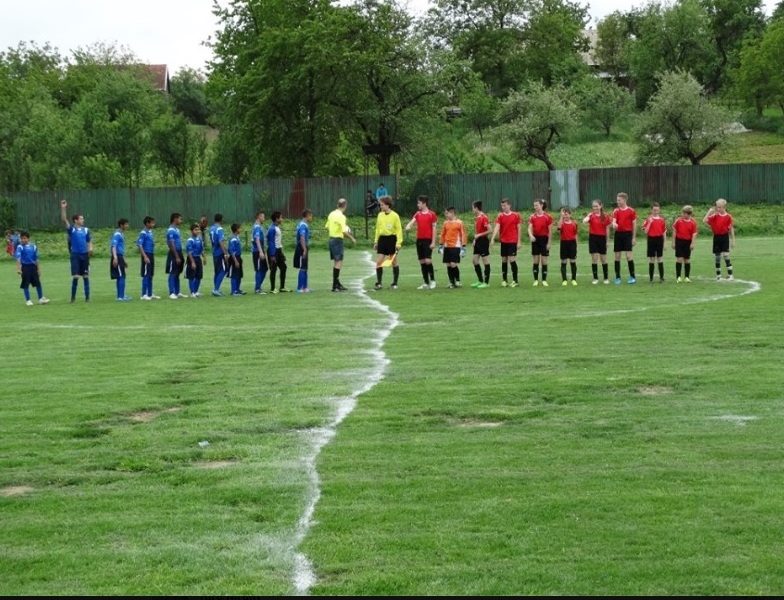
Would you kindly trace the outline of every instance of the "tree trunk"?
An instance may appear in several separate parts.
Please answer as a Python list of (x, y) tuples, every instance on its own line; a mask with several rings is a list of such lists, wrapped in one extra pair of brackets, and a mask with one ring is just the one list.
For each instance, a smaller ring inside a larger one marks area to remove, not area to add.
[(390, 175), (391, 158), (391, 154), (386, 153), (377, 155), (376, 160), (378, 167), (378, 171), (380, 176), (386, 176)]

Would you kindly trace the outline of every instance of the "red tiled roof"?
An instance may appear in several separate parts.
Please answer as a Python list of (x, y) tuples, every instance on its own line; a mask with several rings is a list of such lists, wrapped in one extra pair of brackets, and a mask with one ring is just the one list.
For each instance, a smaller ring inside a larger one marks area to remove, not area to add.
[(163, 64), (157, 65), (140, 65), (150, 76), (151, 81), (155, 90), (169, 92), (169, 78), (167, 65)]

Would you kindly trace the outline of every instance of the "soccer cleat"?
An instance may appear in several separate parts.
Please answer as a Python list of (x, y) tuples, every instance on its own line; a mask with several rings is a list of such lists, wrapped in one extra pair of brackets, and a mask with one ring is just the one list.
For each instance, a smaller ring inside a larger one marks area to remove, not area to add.
[(429, 290), (430, 288), (429, 284), (425, 283), (424, 283), (417, 287), (419, 288), (416, 289), (423, 290)]
[(502, 280), (501, 285), (501, 287), (508, 287), (508, 283), (507, 280)]
[(677, 277), (676, 282), (677, 283), (682, 283), (682, 277)]
[(436, 288), (436, 284), (435, 280), (431, 280), (429, 284), (429, 288), (431, 289), (435, 289)]
[(512, 288), (517, 288), (519, 285), (520, 284), (516, 281), (514, 281), (508, 285)]
[(689, 277), (685, 277), (684, 280), (685, 283), (691, 283), (691, 279)]
[(549, 287), (549, 283), (545, 280), (543, 280), (541, 284), (542, 284), (543, 287)]
[(291, 293), (293, 290), (286, 288), (280, 288), (279, 292), (280, 291), (282, 293)]
[(298, 288), (297, 293), (309, 293), (312, 291), (308, 288), (304, 288), (303, 289), (299, 289)]
[(537, 287), (539, 286), (539, 282), (538, 280), (534, 280), (533, 285), (533, 287)]
[(348, 288), (347, 288), (340, 283), (338, 283), (337, 290), (341, 292), (348, 291)]
[(455, 286), (458, 288), (461, 288), (462, 286), (462, 284), (459, 280), (455, 282)]
[(34, 304), (32, 300), (28, 300), (25, 302), (26, 306), (33, 306)]
[(218, 290), (213, 290), (212, 293), (213, 296), (218, 297), (223, 296), (222, 292), (221, 292)]
[(627, 284), (636, 284), (636, 278), (634, 277), (629, 277), (627, 281)]
[(233, 297), (237, 297), (243, 295), (238, 292), (231, 292), (231, 296)]
[(717, 275), (716, 278), (717, 281), (721, 281), (722, 277), (721, 279), (721, 275)]
[(616, 277), (614, 280), (614, 284), (616, 285), (620, 285), (621, 284), (621, 280), (620, 277)]
[(194, 298), (198, 298), (202, 297), (202, 295), (201, 293), (197, 291), (198, 292), (194, 292), (191, 297)]
[(480, 283), (476, 286), (478, 290), (479, 289), (484, 289), (489, 287), (489, 284), (485, 283)]
[(576, 280), (577, 279), (572, 279), (571, 281), (571, 285), (573, 286), (577, 286), (578, 284)]
[(565, 287), (568, 285), (568, 282), (565, 280), (562, 281), (562, 286)]
[(481, 282), (473, 282), (471, 285), (472, 288), (478, 288)]
[(610, 283), (611, 282), (607, 279), (606, 279), (602, 281), (604, 285), (609, 285)]
[(161, 299), (161, 297), (153, 294), (149, 296), (151, 300), (156, 300)]
[(728, 275), (727, 279), (728, 281), (732, 281), (734, 280), (734, 276), (732, 275)]
[(394, 283), (390, 285), (390, 289), (395, 290), (399, 289), (398, 288), (398, 284)]
[(187, 298), (188, 296), (187, 294), (177, 293), (178, 298)]
[(599, 280), (597, 279), (593, 279), (592, 282), (593, 285), (597, 285), (599, 282)]
[(142, 295), (140, 298), (140, 300), (146, 301), (150, 301), (151, 299), (151, 297), (146, 295)]
[(44, 305), (49, 303), (50, 301), (49, 299), (45, 297), (41, 297), (38, 301), (39, 306), (40, 305)]
[(382, 289), (382, 285), (380, 282), (376, 282), (374, 285), (374, 289), (376, 290), (380, 290)]
[(279, 292), (278, 290), (274, 289), (270, 291), (272, 292), (270, 293), (274, 294), (278, 294)]
[(448, 285), (448, 289), (455, 289), (457, 286), (455, 284), (451, 283)]
[(178, 299), (178, 295), (174, 293), (173, 293), (169, 295), (169, 298), (173, 300), (177, 300)]

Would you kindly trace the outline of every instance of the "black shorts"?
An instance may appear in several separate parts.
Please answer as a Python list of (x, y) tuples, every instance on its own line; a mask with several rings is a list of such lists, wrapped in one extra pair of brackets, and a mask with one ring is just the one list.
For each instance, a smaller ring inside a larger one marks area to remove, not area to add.
[(714, 235), (713, 240), (713, 254), (730, 253), (730, 238), (729, 234), (723, 234), (721, 235)]
[(174, 274), (178, 276), (181, 274), (184, 268), (184, 258), (182, 252), (178, 252), (177, 255), (180, 261), (178, 265), (174, 254), (170, 251), (167, 256), (165, 271), (168, 274)]
[(202, 257), (193, 257), (195, 264), (195, 269), (191, 264), (190, 258), (187, 262), (185, 272), (186, 279), (191, 280), (195, 279), (200, 281), (203, 277), (203, 262)]
[(432, 247), (431, 249), (432, 239), (417, 239), (416, 244), (417, 254), (418, 260), (431, 259), (432, 257)]
[(236, 257), (236, 259), (239, 264), (235, 266), (235, 257), (230, 257), (227, 262), (228, 262), (228, 266), (227, 275), (230, 279), (242, 279), (243, 275), (243, 262), (241, 257)]
[(217, 275), (225, 272), (228, 266), (225, 258), (223, 255), (215, 256), (213, 254), (213, 262), (215, 275)]
[(286, 266), (286, 258), (282, 249), (277, 249), (275, 254), (269, 257), (270, 263), (270, 267), (277, 267)]
[(517, 243), (509, 243), (501, 242), (500, 253), (501, 257), (515, 257), (517, 254)]
[(126, 277), (127, 263), (122, 255), (118, 255), (117, 260), (117, 266), (115, 267), (112, 260), (110, 260), (110, 276), (112, 280), (115, 280)]
[(560, 245), (560, 260), (576, 260), (577, 254), (577, 240), (561, 240)]
[(664, 236), (655, 236), (653, 237), (647, 237), (647, 257), (649, 258), (662, 257), (664, 248)]
[(461, 248), (443, 248), (443, 263), (460, 263), (461, 255)]
[(607, 235), (589, 234), (589, 253), (592, 254), (607, 255)]
[(268, 268), (266, 257), (262, 259), (262, 255), (259, 253), (252, 253), (252, 261), (254, 269), (254, 272), (260, 272), (258, 271), (266, 272)]
[(692, 239), (685, 239), (675, 238), (675, 252), (676, 258), (690, 259), (691, 255), (691, 249)]
[(633, 251), (633, 232), (630, 231), (626, 232), (622, 232), (616, 231), (614, 239), (614, 252), (629, 252)]
[(473, 254), (485, 257), (489, 256), (490, 252), (490, 248), (489, 239), (487, 236), (482, 236), (482, 237), (474, 239), (473, 250)]
[(549, 257), (549, 250), (547, 247), (549, 239), (548, 236), (535, 236), (535, 241), (531, 243), (531, 252), (532, 256), (540, 256)]
[(143, 257), (141, 258), (140, 269), (140, 276), (145, 277), (149, 276), (150, 277), (154, 276), (155, 263), (153, 255), (148, 255), (149, 263), (145, 262)]
[(298, 246), (295, 251), (293, 260), (293, 264), (294, 268), (302, 270), (308, 270), (308, 255), (303, 255), (300, 247)]
[(396, 235), (388, 235), (384, 236), (380, 236), (377, 242), (377, 253), (381, 255), (387, 256), (391, 256), (396, 253), (397, 239)]
[(89, 276), (89, 254), (77, 254), (73, 253), (70, 255), (71, 273), (72, 276)]
[(337, 238), (333, 237), (329, 239), (329, 243), (330, 259), (334, 261), (342, 261), (344, 257), (344, 242), (343, 238)]
[(21, 264), (21, 281), (20, 288), (25, 290), (28, 286), (39, 287), (40, 285), (40, 280), (38, 272), (38, 268), (36, 264)]

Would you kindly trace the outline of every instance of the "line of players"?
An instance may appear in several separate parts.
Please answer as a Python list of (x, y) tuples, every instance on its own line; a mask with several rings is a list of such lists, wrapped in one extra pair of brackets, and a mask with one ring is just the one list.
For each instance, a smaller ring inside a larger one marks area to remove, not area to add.
[[(592, 259), (592, 284), (599, 284), (598, 268), (601, 263), (604, 284), (609, 284), (607, 250), (610, 231), (614, 229), (615, 283), (621, 284), (621, 254), (625, 254), (629, 272), (628, 284), (636, 283), (633, 248), (636, 244), (637, 216), (624, 192), (616, 196), (617, 207), (609, 216), (598, 199), (592, 203), (592, 211), (581, 220), (589, 229), (588, 246)], [(459, 264), (469, 244), (466, 229), (453, 207), (448, 208), (440, 236), (436, 235), (438, 216), (429, 209), (427, 196), (417, 198), (417, 211), (406, 226), (406, 232), (416, 226), (416, 248), (424, 282), (418, 289), (436, 288), (432, 254), (438, 240), (451, 288), (461, 287)], [(471, 287), (486, 288), (490, 281), (490, 248), (499, 238), (503, 287), (518, 287), (517, 251), (522, 247), (522, 218), (511, 209), (510, 199), (503, 198), (492, 232), (481, 202), (473, 202), (474, 215), (473, 264), (478, 279)], [(179, 228), (183, 216), (173, 213), (166, 233), (169, 297), (174, 300), (187, 296), (180, 291), (180, 276), (184, 270), (191, 297), (199, 298), (207, 234), (199, 223), (190, 227), (191, 235), (183, 246)], [(275, 211), (265, 233), (265, 212), (257, 212), (251, 234), (251, 251), (255, 275), (254, 293), (264, 294), (262, 286), (268, 273), (272, 293), (290, 292), (285, 286), (287, 268), (282, 239), (282, 213)], [(218, 213), (208, 231), (212, 247), (214, 274), (212, 295), (220, 297), (222, 280), (230, 278), (232, 296), (246, 295), (240, 286), (243, 275), (241, 225), (233, 224), (228, 242), (223, 227), (223, 216)], [(390, 197), (381, 197), (373, 248), (377, 252), (375, 289), (382, 289), (383, 267), (393, 266), (393, 290), (398, 287), (399, 271), (398, 254), (403, 242), (403, 229)], [(79, 278), (83, 280), (85, 300), (90, 301), (89, 260), (93, 250), (91, 236), (82, 215), (66, 216), (67, 201), (61, 200), (61, 216), (68, 233), (72, 277), (71, 302), (75, 301)], [(531, 246), (534, 286), (547, 286), (548, 264), (554, 222), (543, 200), (535, 200), (527, 228)], [(702, 220), (713, 231), (713, 250), (717, 280), (721, 280), (721, 260), (724, 259), (728, 280), (734, 279), (730, 253), (735, 243), (734, 225), (725, 200), (719, 199)], [(690, 258), (699, 231), (688, 204), (672, 225), (672, 244), (676, 257), (676, 282), (690, 282)], [(36, 288), (39, 304), (49, 303), (42, 290), (37, 248), (25, 231), (14, 253), (27, 306), (33, 305), (28, 287)], [(562, 285), (577, 285), (577, 244), (579, 225), (565, 207), (555, 227), (559, 230)], [(330, 257), (333, 261), (333, 293), (347, 290), (339, 281), (343, 258), (343, 237), (355, 241), (345, 220), (346, 200), (340, 198), (336, 209), (327, 217)], [(644, 224), (651, 283), (658, 265), (659, 281), (664, 282), (663, 254), (669, 228), (656, 202)], [(146, 217), (136, 244), (140, 251), (141, 300), (160, 299), (152, 290), (155, 265), (154, 217)], [(299, 269), (297, 293), (309, 293), (307, 272), (313, 213), (305, 209), (295, 234), (294, 268)], [(110, 275), (116, 281), (118, 302), (130, 301), (125, 292), (127, 264), (125, 257), (125, 235), (129, 222), (121, 218), (111, 240)], [(571, 281), (567, 276), (567, 264), (571, 271)]]
[[(621, 256), (625, 255), (629, 274), (627, 283), (636, 284), (633, 250), (637, 240), (638, 220), (636, 211), (628, 204), (628, 195), (622, 192), (616, 195), (616, 207), (611, 214), (605, 213), (601, 200), (593, 201), (591, 211), (581, 221), (588, 226), (588, 247), (592, 260), (592, 284), (599, 284), (599, 263), (602, 268), (603, 284), (610, 284), (607, 256), (608, 241), (613, 230), (615, 285), (621, 284)], [(447, 209), (440, 236), (436, 235), (438, 216), (428, 208), (428, 197), (420, 196), (417, 201), (417, 211), (405, 227), (406, 231), (416, 227), (416, 248), (423, 279), (419, 289), (432, 289), (436, 287), (432, 256), (438, 238), (440, 252), (446, 265), (450, 288), (461, 287), (459, 264), (468, 247), (468, 235), (453, 206)], [(517, 287), (519, 283), (516, 256), (522, 246), (523, 222), (519, 213), (512, 210), (510, 199), (503, 198), (492, 232), (481, 202), (476, 200), (472, 206), (474, 215), (473, 264), (477, 279), (471, 287), (484, 288), (489, 286), (491, 269), (489, 260), (490, 248), (498, 238), (500, 245), (502, 287)], [(548, 266), (554, 225), (559, 232), (562, 286), (577, 285), (577, 247), (579, 223), (575, 221), (569, 208), (562, 208), (557, 224), (546, 210), (546, 201), (537, 199), (533, 203), (533, 212), (528, 219), (527, 234), (531, 244), (533, 286), (548, 286)], [(398, 288), (399, 268), (397, 257), (403, 241), (403, 229), (398, 215), (393, 211), (391, 197), (380, 198), (381, 209), (377, 220), (374, 249), (377, 253), (375, 290), (382, 289), (383, 267), (393, 266), (392, 290)], [(702, 220), (713, 231), (713, 253), (717, 280), (721, 279), (721, 259), (725, 262), (727, 279), (733, 280), (733, 268), (729, 253), (735, 242), (733, 218), (726, 210), (727, 200), (719, 199)], [(670, 229), (676, 260), (676, 283), (691, 283), (691, 256), (699, 230), (691, 206), (685, 205)], [(647, 254), (649, 266), (649, 281), (653, 282), (657, 266), (660, 283), (664, 281), (663, 255), (668, 233), (668, 226), (658, 203), (653, 203), (651, 213), (641, 225), (647, 236)], [(567, 275), (567, 265), (571, 272), (571, 280)]]

